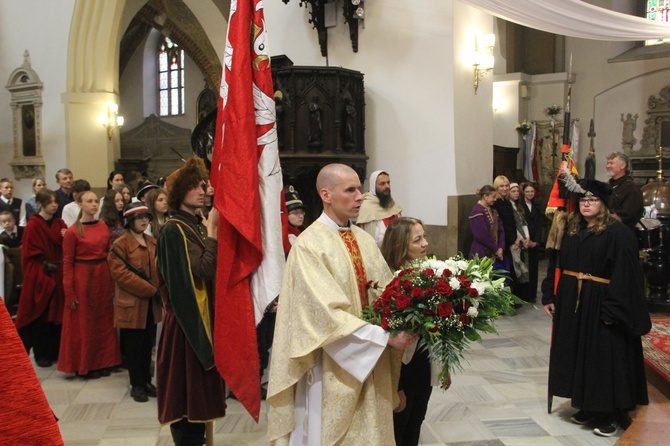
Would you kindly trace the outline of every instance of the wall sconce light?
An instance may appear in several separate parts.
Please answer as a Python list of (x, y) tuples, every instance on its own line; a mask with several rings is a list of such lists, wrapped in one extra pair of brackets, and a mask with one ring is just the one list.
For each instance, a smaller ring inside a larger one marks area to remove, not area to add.
[(99, 116), (99, 122), (107, 131), (108, 140), (111, 141), (114, 129), (123, 127), (124, 121), (124, 117), (119, 115), (118, 114), (118, 104), (109, 103), (107, 106), (107, 114), (105, 115), (103, 114)]
[(479, 48), (477, 36), (475, 36), (475, 42), (473, 58), (474, 76), (474, 85), (475, 95), (477, 92), (480, 80), (485, 74), (493, 69), (494, 63), (493, 48), (495, 44), (495, 34), (488, 34), (486, 37), (486, 46), (480, 50)]

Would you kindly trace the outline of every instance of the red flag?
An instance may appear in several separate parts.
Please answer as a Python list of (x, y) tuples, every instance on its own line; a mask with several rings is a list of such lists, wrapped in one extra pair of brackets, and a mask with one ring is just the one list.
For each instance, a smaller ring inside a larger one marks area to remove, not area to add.
[[(239, 0), (231, 5), (217, 120), (217, 129), (213, 152), (211, 178), (215, 193), (214, 203), (220, 214), (218, 237), (218, 252), (214, 338), (215, 360), (217, 368), (231, 390), (257, 422), (260, 409), (260, 369), (255, 326), (265, 307), (278, 295), (283, 259), (281, 240), (280, 203), (282, 181), (277, 148), (273, 91), (262, 4), (262, 0)], [(271, 278), (264, 276), (269, 270)]]

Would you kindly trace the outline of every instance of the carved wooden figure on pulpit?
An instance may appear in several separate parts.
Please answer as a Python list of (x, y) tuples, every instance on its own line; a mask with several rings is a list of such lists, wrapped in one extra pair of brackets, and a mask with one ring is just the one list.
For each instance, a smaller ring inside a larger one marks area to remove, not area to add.
[(318, 102), (315, 100), (309, 104), (309, 121), (308, 146), (313, 152), (319, 152), (323, 145), (322, 109)]
[(344, 110), (344, 139), (343, 148), (348, 151), (354, 151), (356, 148), (356, 110), (354, 106), (347, 100)]

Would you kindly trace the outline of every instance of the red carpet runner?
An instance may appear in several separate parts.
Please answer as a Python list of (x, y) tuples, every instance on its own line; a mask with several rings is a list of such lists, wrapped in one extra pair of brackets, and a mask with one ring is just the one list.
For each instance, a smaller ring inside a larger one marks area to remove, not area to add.
[(668, 382), (670, 382), (670, 314), (652, 314), (652, 328), (650, 332), (642, 338), (645, 362)]

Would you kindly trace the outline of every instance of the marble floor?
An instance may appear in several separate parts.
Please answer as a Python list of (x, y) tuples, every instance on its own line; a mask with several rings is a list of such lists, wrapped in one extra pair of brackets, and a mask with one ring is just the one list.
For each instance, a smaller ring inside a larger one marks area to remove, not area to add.
[[(482, 343), (473, 344), (463, 364), (464, 371), (454, 375), (452, 388), (445, 392), (434, 389), (420, 441), (424, 445), (484, 445), (488, 446), (517, 445), (612, 445), (618, 439), (596, 437), (588, 427), (575, 425), (568, 420), (574, 411), (567, 400), (554, 397), (553, 412), (547, 415), (546, 392), (550, 321), (539, 306), (529, 306), (522, 307), (517, 316), (504, 318), (497, 323), (499, 335), (486, 335)], [(66, 445), (135, 446), (172, 445), (169, 429), (158, 424), (156, 414), (156, 400), (152, 398), (148, 403), (135, 403), (129, 395), (129, 380), (125, 370), (97, 380), (85, 381), (59, 372), (52, 368), (35, 367), (51, 406), (60, 420), (59, 424)], [(228, 415), (215, 425), (215, 445), (256, 446), (269, 444), (266, 436), (267, 420), (266, 406), (264, 401), (260, 421), (257, 425), (236, 400), (229, 400)]]

